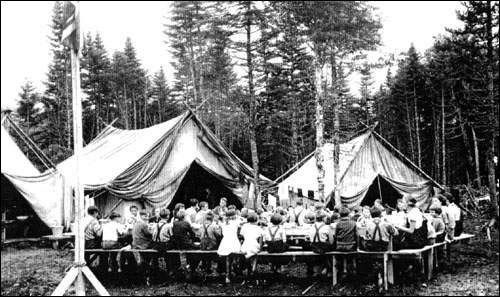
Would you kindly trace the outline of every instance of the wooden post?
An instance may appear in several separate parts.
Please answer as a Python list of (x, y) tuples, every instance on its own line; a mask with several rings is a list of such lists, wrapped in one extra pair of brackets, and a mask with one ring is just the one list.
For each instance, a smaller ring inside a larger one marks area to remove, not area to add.
[(84, 197), (83, 188), (80, 183), (80, 158), (83, 147), (82, 138), (82, 108), (80, 94), (80, 80), (79, 69), (80, 65), (79, 60), (79, 51), (77, 48), (76, 52), (72, 47), (71, 54), (72, 78), (72, 93), (73, 121), (74, 147), (75, 167), (74, 172), (75, 176), (74, 181), (74, 190), (76, 225), (77, 231), (75, 235), (75, 263), (78, 268), (78, 272), (76, 284), (76, 294), (80, 296), (85, 295), (85, 286), (83, 281), (81, 267), (85, 265), (84, 256), (84, 230), (83, 221)]
[(392, 256), (389, 252), (388, 254), (387, 265), (387, 280), (388, 284), (394, 285), (394, 268)]
[(388, 260), (389, 256), (388, 253), (384, 253), (383, 258), (383, 280), (384, 290), (388, 291)]
[[(75, 258), (74, 265), (53, 293), (52, 296), (62, 295), (70, 287), (73, 282), (75, 283), (75, 292), (77, 296), (85, 296), (85, 291), (84, 270), (85, 273), (99, 293), (104, 296), (109, 296), (109, 294), (86, 266), (84, 255), (85, 251), (84, 227), (83, 223), (84, 217), (84, 191), (80, 181), (81, 172), (80, 171), (81, 153), (83, 148), (82, 125), (82, 107), (80, 87), (80, 64), (79, 62), (80, 50), (78, 45), (75, 49), (75, 42), (71, 42), (72, 90), (73, 128), (75, 165), (74, 170), (73, 191), (75, 202), (75, 223), (76, 227), (75, 238)], [(73, 3), (74, 7), (74, 21), (75, 30), (70, 34), (74, 34), (73, 38), (80, 39), (79, 18), (79, 3)], [(68, 11), (65, 6), (65, 13)]]
[(427, 280), (430, 280), (432, 277), (433, 270), (434, 266), (433, 261), (434, 263), (434, 248), (432, 248), (428, 251), (427, 260)]
[(6, 223), (5, 225), (6, 217), (6, 211), (5, 209), (2, 213), (1, 224), (1, 240), (2, 246), (5, 241), (6, 239)]
[(338, 274), (337, 266), (337, 262), (336, 255), (332, 255), (332, 287), (334, 287), (336, 286), (338, 281), (337, 278), (337, 272)]

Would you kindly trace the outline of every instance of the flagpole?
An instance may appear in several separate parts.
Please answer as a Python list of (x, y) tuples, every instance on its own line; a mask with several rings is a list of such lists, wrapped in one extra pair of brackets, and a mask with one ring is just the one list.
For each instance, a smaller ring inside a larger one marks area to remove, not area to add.
[(81, 152), (83, 147), (82, 142), (82, 129), (81, 125), (82, 121), (82, 105), (80, 95), (80, 79), (79, 66), (80, 68), (79, 58), (80, 50), (72, 45), (71, 52), (72, 84), (72, 97), (73, 124), (74, 144), (75, 168), (74, 186), (76, 213), (75, 211), (77, 230), (78, 230), (75, 236), (75, 262), (78, 272), (75, 287), (77, 296), (85, 296), (85, 285), (82, 272), (82, 268), (85, 264), (84, 255), (84, 228), (83, 223), (84, 217), (83, 210), (84, 212), (83, 188), (80, 182), (80, 161)]
[(86, 296), (84, 274), (90, 282), (101, 296), (109, 296), (109, 294), (86, 265), (85, 259), (84, 216), (84, 190), (80, 180), (81, 173), (81, 169), (80, 165), (83, 146), (82, 127), (82, 108), (80, 82), (80, 65), (79, 61), (80, 51), (79, 6), (78, 2), (73, 2), (74, 8), (73, 22), (71, 32), (74, 41), (70, 43), (71, 47), (72, 95), (73, 128), (74, 148), (74, 155), (75, 165), (74, 170), (73, 189), (75, 205), (75, 225), (76, 229), (75, 240), (75, 260), (74, 265), (59, 284), (52, 294), (52, 296), (61, 296), (68, 290), (74, 281), (76, 296)]

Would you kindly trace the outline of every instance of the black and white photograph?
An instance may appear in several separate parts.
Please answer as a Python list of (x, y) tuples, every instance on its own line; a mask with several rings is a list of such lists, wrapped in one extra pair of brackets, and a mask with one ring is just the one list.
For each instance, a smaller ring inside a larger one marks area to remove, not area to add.
[(499, 1), (1, 1), (1, 296), (441, 296), (499, 296)]

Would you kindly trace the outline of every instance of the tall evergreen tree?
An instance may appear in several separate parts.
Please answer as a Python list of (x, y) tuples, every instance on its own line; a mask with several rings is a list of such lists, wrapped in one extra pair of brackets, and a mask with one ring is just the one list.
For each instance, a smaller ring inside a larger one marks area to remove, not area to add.
[(46, 89), (43, 98), (44, 106), (44, 113), (50, 134), (49, 139), (50, 144), (55, 145), (54, 151), (59, 147), (64, 147), (70, 149), (72, 145), (71, 110), (71, 98), (70, 63), (69, 48), (61, 43), (62, 30), (63, 26), (63, 4), (57, 0), (54, 5), (51, 26), (51, 34), (49, 38), (51, 46), (52, 61), (49, 66), (49, 70), (47, 74)]

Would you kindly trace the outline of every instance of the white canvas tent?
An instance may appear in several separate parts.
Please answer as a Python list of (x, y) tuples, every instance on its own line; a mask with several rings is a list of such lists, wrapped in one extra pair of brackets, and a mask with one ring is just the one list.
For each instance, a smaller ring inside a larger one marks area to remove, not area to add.
[[(253, 170), (227, 149), (197, 117), (193, 112), (188, 111), (166, 122), (148, 128), (137, 130), (123, 130), (108, 126), (91, 142), (83, 150), (81, 160), (81, 181), (87, 191), (103, 191), (107, 193), (104, 198), (96, 198), (96, 205), (100, 206), (104, 214), (112, 210), (124, 210), (125, 200), (129, 203), (140, 202), (150, 207), (167, 207), (173, 202), (181, 190), (188, 192), (188, 188), (195, 186), (207, 179), (218, 185), (228, 197), (229, 201), (241, 206), (249, 204), (248, 197), (253, 195)], [(69, 183), (74, 165), (74, 158), (72, 157), (59, 164), (57, 168), (67, 179)], [(191, 184), (181, 187), (191, 173), (197, 174)], [(262, 176), (260, 181), (264, 187), (273, 182)], [(191, 196), (197, 193), (183, 193)]]
[[(193, 112), (189, 111), (168, 121), (148, 128), (136, 130), (124, 130), (108, 126), (93, 140), (83, 148), (81, 159), (81, 174), (80, 181), (87, 192), (107, 193), (94, 200), (105, 215), (112, 210), (124, 210), (127, 203), (140, 203), (150, 207), (168, 207), (180, 194), (191, 195), (190, 189), (198, 184), (210, 187), (214, 184), (215, 190), (221, 190), (232, 204), (251, 205), (248, 196), (254, 197), (253, 170), (227, 149), (197, 117)], [(71, 191), (68, 187), (73, 184), (75, 160), (73, 156), (57, 165), (57, 174), (52, 170), (41, 173), (28, 161), (8, 134), (5, 138), (9, 141), (4, 141), (4, 129), (2, 126), (2, 174), (5, 174), (33, 206), (40, 218), (49, 226), (62, 222), (68, 227), (72, 219), (73, 205)], [(273, 182), (261, 175), (260, 182), (263, 187), (270, 186)], [(187, 198), (201, 198), (194, 195)], [(23, 161), (17, 163), (16, 158)], [(190, 183), (185, 184), (188, 178)]]
[[(394, 205), (396, 198), (407, 197), (415, 197), (420, 205), (425, 204), (433, 191), (433, 187), (442, 187), (430, 178), (420, 169), (401, 158), (382, 143), (374, 132), (370, 130), (345, 143), (340, 144), (339, 165), (339, 188), (342, 204), (348, 207), (364, 204), (369, 204), (368, 197), (382, 198), (382, 202)], [(302, 161), (302, 165), (294, 171), (284, 176), (278, 187), (278, 194), (281, 200), (287, 199), (291, 196), (296, 197), (298, 192), (302, 192), (303, 196), (308, 197), (307, 193), (314, 193), (314, 198), (318, 199), (318, 191), (317, 170), (315, 157), (312, 153)], [(327, 143), (323, 148), (325, 175), (324, 181), (325, 187), (325, 195), (328, 203), (334, 192), (333, 169), (333, 144)]]
[[(26, 200), (41, 220), (49, 227), (58, 226), (62, 224), (63, 220), (63, 196), (64, 180), (61, 175), (53, 171), (48, 171), (42, 175), (34, 166), (23, 153), (2, 125), (1, 128), (1, 172), (12, 184), (16, 189)], [(3, 184), (1, 186), (10, 186)]]

